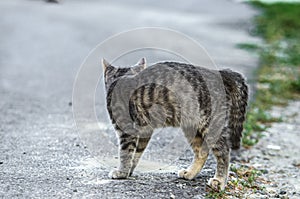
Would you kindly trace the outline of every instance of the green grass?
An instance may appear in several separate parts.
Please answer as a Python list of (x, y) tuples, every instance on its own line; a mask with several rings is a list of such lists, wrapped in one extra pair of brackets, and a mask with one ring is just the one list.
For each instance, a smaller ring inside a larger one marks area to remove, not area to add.
[(260, 46), (256, 44), (239, 44), (238, 47), (258, 54), (260, 58), (260, 66), (256, 72), (257, 89), (254, 102), (252, 102), (248, 111), (247, 118), (245, 123), (242, 142), (245, 147), (250, 147), (256, 144), (262, 136), (261, 132), (265, 130), (272, 122), (279, 122), (282, 118), (272, 118), (267, 112), (272, 106), (277, 105), (283, 106), (287, 104), (290, 99), (300, 99), (300, 19), (300, 4), (294, 3), (285, 3), (265, 4), (255, 1), (251, 3), (255, 8), (260, 10), (261, 14), (254, 19), (255, 29), (251, 34), (263, 38), (264, 44)]
[[(251, 4), (262, 12), (254, 20), (256, 27), (252, 32), (254, 36), (261, 37), (264, 42), (262, 45), (252, 44), (239, 44), (238, 47), (258, 54), (260, 61), (260, 65), (255, 75), (257, 84), (256, 88), (255, 99), (251, 103), (246, 117), (246, 121), (244, 125), (243, 137), (242, 142), (244, 147), (250, 147), (256, 144), (262, 136), (262, 132), (266, 130), (272, 122), (280, 122), (283, 118), (273, 118), (268, 112), (274, 105), (285, 106), (289, 100), (300, 99), (300, 4), (294, 3), (287, 3), (265, 4), (254, 1)], [(230, 175), (228, 183), (225, 190), (220, 192), (209, 190), (206, 198), (244, 198), (247, 193), (253, 193), (258, 190), (265, 191), (262, 185), (269, 182), (260, 177), (262, 172), (255, 169), (244, 166), (236, 167), (232, 165), (230, 170), (236, 175)]]
[(235, 198), (244, 198), (247, 193), (252, 192), (252, 193), (258, 190), (264, 190), (264, 186), (261, 186), (262, 182), (264, 179), (260, 177), (262, 173), (262, 172), (252, 167), (250, 167), (239, 165), (231, 165), (230, 169), (231, 173), (229, 176), (227, 185), (224, 191), (216, 192), (218, 191), (211, 190), (207, 193), (206, 198), (223, 198), (225, 199), (234, 197)]
[(255, 19), (256, 25), (256, 31), (254, 31), (254, 34), (263, 38), (267, 43), (271, 43), (279, 41), (283, 39), (295, 39), (300, 38), (299, 32), (300, 28), (300, 22), (299, 20), (300, 16), (299, 7), (299, 3), (283, 3), (265, 4), (258, 1), (252, 1), (252, 5), (262, 11), (262, 14)]

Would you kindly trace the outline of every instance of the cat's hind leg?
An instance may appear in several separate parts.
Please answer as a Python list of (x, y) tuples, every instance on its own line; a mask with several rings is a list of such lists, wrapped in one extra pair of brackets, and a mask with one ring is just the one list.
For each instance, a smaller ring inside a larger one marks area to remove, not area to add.
[(138, 136), (134, 135), (127, 134), (123, 132), (119, 134), (119, 161), (120, 161), (118, 169), (116, 169), (112, 170), (109, 174), (109, 178), (110, 177), (114, 179), (123, 179), (129, 177), (130, 174), (134, 163), (134, 157), (137, 149), (139, 138)]
[(131, 168), (129, 176), (130, 174), (131, 176), (138, 163), (143, 153), (146, 148), (151, 137), (148, 137), (144, 138), (139, 138), (138, 143), (133, 159), (132, 167)]
[(215, 190), (224, 190), (225, 187), (227, 182), (229, 165), (230, 159), (230, 147), (228, 143), (228, 139), (225, 135), (224, 137), (221, 137), (216, 144), (212, 149), (213, 153), (216, 158), (217, 162), (217, 166), (216, 171), (214, 177), (209, 180), (208, 185)]
[(194, 138), (192, 140), (191, 138), (190, 144), (193, 150), (194, 154), (194, 159), (191, 165), (187, 169), (183, 169), (178, 172), (178, 176), (181, 178), (187, 179), (190, 180), (196, 177), (196, 175), (200, 172), (204, 165), (207, 159), (209, 152), (209, 150), (206, 144), (203, 140), (202, 135), (200, 131), (197, 131), (197, 132)]

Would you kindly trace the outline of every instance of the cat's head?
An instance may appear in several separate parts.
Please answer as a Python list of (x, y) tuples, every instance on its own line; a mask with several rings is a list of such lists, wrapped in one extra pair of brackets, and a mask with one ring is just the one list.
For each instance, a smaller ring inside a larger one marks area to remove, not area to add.
[(102, 65), (103, 69), (104, 79), (106, 90), (108, 89), (111, 84), (111, 83), (124, 76), (127, 76), (134, 75), (140, 72), (146, 68), (146, 62), (145, 58), (141, 58), (137, 64), (131, 67), (127, 68), (121, 68), (114, 66), (109, 63), (104, 59), (102, 59)]

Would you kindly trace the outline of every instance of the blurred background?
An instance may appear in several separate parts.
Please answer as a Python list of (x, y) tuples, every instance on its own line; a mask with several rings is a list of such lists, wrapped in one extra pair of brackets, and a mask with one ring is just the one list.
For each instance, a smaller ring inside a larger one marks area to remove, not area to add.
[[(237, 43), (253, 41), (246, 32), (251, 31), (250, 19), (256, 12), (248, 6), (228, 0), (216, 0), (188, 1), (184, 2), (178, 1), (136, 1), (132, 0), (126, 1), (102, 1), (90, 0), (86, 1), (72, 0), (63, 0), (58, 3), (47, 3), (47, 1), (31, 0), (0, 1), (1, 17), (0, 23), (1, 31), (0, 61), (1, 67), (1, 88), (7, 91), (26, 94), (49, 100), (63, 100), (66, 104), (70, 99), (74, 77), (80, 65), (91, 50), (102, 41), (113, 35), (123, 31), (139, 27), (150, 26), (169, 28), (179, 31), (193, 38), (203, 46), (219, 67), (231, 67), (246, 74), (251, 74), (251, 70), (256, 66), (256, 59), (246, 52), (235, 47)], [(126, 64), (136, 63), (137, 59), (131, 62)], [(153, 63), (156, 60), (148, 60)]]

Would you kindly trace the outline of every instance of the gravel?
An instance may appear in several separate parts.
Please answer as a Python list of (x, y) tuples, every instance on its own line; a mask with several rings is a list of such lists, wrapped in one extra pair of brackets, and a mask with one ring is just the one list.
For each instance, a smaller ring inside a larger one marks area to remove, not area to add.
[[(248, 166), (252, 166), (259, 170), (264, 171), (261, 177), (268, 183), (262, 183), (261, 186), (264, 186), (268, 198), (300, 198), (300, 169), (299, 165), (300, 159), (300, 116), (299, 112), (300, 108), (300, 101), (291, 101), (287, 107), (274, 107), (270, 112), (271, 116), (282, 117), (283, 122), (272, 124), (271, 128), (268, 128), (263, 137), (256, 146), (249, 150), (242, 152), (242, 159), (249, 160), (247, 164)], [(264, 194), (255, 193), (254, 198), (266, 198)]]

